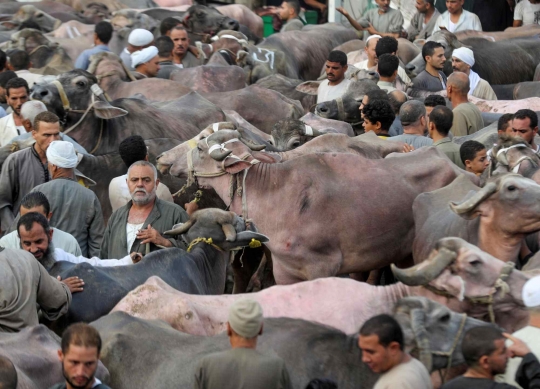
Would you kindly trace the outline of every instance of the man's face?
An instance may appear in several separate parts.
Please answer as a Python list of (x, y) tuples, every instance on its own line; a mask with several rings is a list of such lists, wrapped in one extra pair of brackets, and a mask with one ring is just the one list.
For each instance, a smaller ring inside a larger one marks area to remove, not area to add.
[(452, 57), (452, 67), (454, 72), (462, 72), (466, 74), (469, 74), (470, 66), (461, 60), (455, 57)]
[(20, 111), (23, 104), (28, 101), (28, 93), (25, 87), (18, 88), (9, 88), (9, 94), (7, 97), (7, 102), (14, 112), (18, 115), (20, 115)]
[(415, 5), (416, 8), (419, 13), (426, 13), (428, 8), (427, 4), (429, 4), (423, 0), (416, 0)]
[(45, 153), (48, 147), (49, 147), (50, 143), (56, 140), (60, 140), (60, 126), (59, 122), (55, 123), (39, 122), (38, 130), (33, 129), (32, 134), (38, 147)]
[(453, 14), (461, 12), (462, 8), (463, 8), (464, 0), (446, 0), (446, 6), (450, 14)]
[(493, 375), (503, 374), (505, 372), (509, 357), (509, 353), (506, 347), (504, 339), (499, 339), (494, 341), (497, 350), (494, 351), (488, 356), (487, 361), (490, 370)]
[(65, 355), (60, 349), (57, 353), (62, 364), (63, 374), (67, 382), (75, 389), (85, 389), (90, 388), (93, 383), (98, 364), (99, 356), (97, 347), (87, 347), (74, 345), (70, 345)]
[(186, 31), (173, 29), (170, 36), (173, 41), (174, 45), (173, 51), (174, 55), (183, 56), (187, 52), (189, 45), (189, 39)]
[(294, 13), (292, 9), (287, 2), (282, 2), (282, 3), (279, 9), (279, 15), (282, 21), (287, 21), (291, 18), (293, 13)]
[(146, 65), (146, 75), (149, 77), (156, 77), (160, 68), (159, 62), (160, 60), (159, 56), (156, 56), (144, 65)]
[(484, 171), (489, 165), (489, 160), (487, 157), (487, 151), (488, 150), (484, 149), (477, 152), (474, 159), (471, 161), (466, 161), (467, 170), (477, 175), (481, 175)]
[(365, 50), (370, 61), (375, 61), (373, 62), (377, 63), (377, 56), (375, 50), (376, 45), (379, 39), (380, 38), (372, 38), (365, 47)]
[(538, 132), (538, 127), (534, 128), (534, 129), (530, 127), (531, 125), (529, 117), (524, 119), (513, 119), (511, 127), (512, 127), (512, 136), (518, 136), (522, 138), (528, 142), (526, 143), (532, 144), (535, 136)]
[(328, 81), (333, 82), (337, 82), (341, 81), (344, 77), (345, 73), (347, 69), (347, 65), (343, 66), (342, 67), (339, 63), (335, 62), (326, 61), (325, 69)]
[(393, 353), (389, 346), (385, 347), (380, 344), (378, 335), (373, 335), (365, 336), (359, 335), (358, 345), (362, 351), (362, 362), (368, 365), (369, 368), (375, 373), (380, 374), (388, 371), (391, 367), (391, 357)]
[(385, 13), (389, 10), (390, 6), (390, 0), (375, 0), (377, 5), (378, 5), (379, 9)]
[(43, 259), (47, 255), (49, 247), (50, 242), (52, 238), (52, 231), (51, 229), (49, 236), (45, 231), (43, 227), (38, 223), (34, 222), (31, 230), (27, 231), (24, 225), (20, 226), (18, 231), (20, 239), (22, 249), (29, 252), (33, 254), (38, 261)]
[(155, 199), (156, 193), (156, 187), (159, 180), (154, 181), (154, 173), (150, 166), (135, 166), (130, 171), (128, 175), (127, 182), (131, 197), (134, 203), (141, 205), (146, 205)]
[(510, 120), (505, 124), (505, 128), (504, 126), (503, 129), (498, 131), (498, 135), (504, 134), (507, 135), (511, 136), (515, 136), (512, 126), (512, 120)]
[(442, 70), (444, 67), (444, 63), (445, 65), (446, 58), (444, 54), (444, 48), (440, 47), (436, 47), (433, 54), (430, 58), (430, 56), (426, 56), (427, 63), (428, 63), (434, 68), (438, 70)]

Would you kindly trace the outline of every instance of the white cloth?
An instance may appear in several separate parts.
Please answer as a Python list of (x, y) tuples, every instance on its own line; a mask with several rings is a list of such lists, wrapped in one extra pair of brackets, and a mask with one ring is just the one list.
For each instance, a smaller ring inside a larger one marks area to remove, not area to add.
[(56, 262), (63, 261), (71, 262), (75, 264), (82, 263), (88, 263), (93, 266), (102, 267), (108, 267), (123, 266), (133, 264), (132, 258), (128, 255), (121, 259), (102, 259), (95, 257), (90, 258), (86, 258), (82, 256), (76, 256), (66, 252), (59, 248), (54, 248), (54, 258)]
[[(524, 341), (524, 342), (535, 356), (540, 359), (540, 342), (538, 341), (540, 338), (540, 328), (529, 326), (527, 326), (513, 333), (513, 336)], [(521, 364), (522, 358), (510, 358), (508, 362), (504, 376), (504, 382), (508, 384), (512, 385), (520, 389), (520, 387), (515, 380), (515, 376), (519, 366)], [(506, 343), (507, 347), (511, 345), (513, 341), (507, 340)]]
[(49, 146), (46, 151), (47, 161), (52, 164), (58, 167), (63, 168), (74, 168), (78, 165), (78, 160), (73, 144), (69, 142), (63, 141), (53, 141)]
[(324, 102), (333, 100), (339, 97), (343, 96), (351, 82), (349, 79), (343, 79), (338, 85), (332, 86), (329, 85), (329, 81), (327, 80), (322, 81), (318, 87), (317, 104)]
[(540, 306), (540, 276), (536, 276), (528, 280), (525, 284), (522, 290), (522, 296), (524, 303), (526, 307), (535, 307)]
[(473, 51), (469, 48), (465, 47), (461, 47), (457, 49), (455, 49), (452, 53), (452, 57), (455, 57), (459, 59), (471, 67), (475, 65), (475, 60)]
[[(132, 200), (127, 183), (127, 174), (112, 179), (109, 186), (109, 197), (111, 204), (113, 212), (119, 208), (125, 205)], [(164, 184), (160, 182), (156, 190), (156, 195), (159, 199), (173, 203), (175, 202), (170, 191), (168, 187)]]
[(154, 57), (158, 55), (158, 49), (154, 46), (150, 46), (146, 48), (135, 52), (131, 54), (132, 66), (135, 69), (138, 65), (146, 63), (153, 59)]
[[(398, 75), (401, 80), (406, 84), (411, 82), (411, 81), (406, 72), (400, 65), (398, 68)], [(368, 66), (368, 60), (365, 60), (354, 64), (353, 66), (359, 69), (367, 70), (371, 69)], [(371, 68), (375, 70), (375, 67)]]
[(26, 80), (30, 89), (31, 88), (43, 79), (43, 75), (36, 74), (32, 73), (28, 70), (21, 70), (14, 72), (18, 75), (17, 76)]
[(481, 79), (478, 74), (471, 69), (469, 74), (470, 88), (468, 94), (471, 95), (478, 85)]
[[(61, 230), (52, 227), (53, 233), (52, 242), (55, 248), (59, 248), (63, 250), (68, 253), (78, 256), (82, 255), (80, 247), (76, 239), (70, 234)], [(5, 235), (0, 239), (0, 246), (6, 248), (17, 249), (21, 249), (19, 235), (18, 237), (17, 231), (13, 231)]]
[[(468, 11), (463, 10), (457, 23), (454, 32), (462, 31), (467, 30), (471, 30), (482, 31), (481, 23), (477, 15)], [(437, 20), (433, 32), (440, 31), (440, 27), (443, 26), (450, 30), (450, 13), (447, 11), (440, 15)]]
[(152, 42), (154, 41), (154, 36), (150, 31), (143, 29), (134, 29), (130, 34), (128, 38), (128, 43), (132, 45), (133, 46), (139, 47), (148, 45)]
[(397, 388), (404, 389), (433, 389), (429, 373), (423, 364), (415, 358), (411, 358), (411, 360), (405, 363), (402, 363), (394, 367), (380, 376), (378, 381), (374, 385), (373, 389), (393, 389)]
[(145, 222), (138, 224), (136, 224), (126, 223), (126, 228), (127, 244), (128, 250), (131, 249), (131, 248), (133, 244), (136, 239), (137, 232), (143, 227), (144, 223)]
[(456, 28), (456, 24), (454, 23), (450, 20), (449, 19), (448, 26), (447, 30), (453, 33), (455, 32)]
[(14, 122), (13, 113), (12, 113), (0, 119), (0, 148), (10, 143), (13, 138), (21, 135), (17, 127)]
[(516, 6), (514, 12), (514, 20), (522, 21), (523, 25), (540, 24), (540, 4), (531, 4), (529, 0), (521, 0)]

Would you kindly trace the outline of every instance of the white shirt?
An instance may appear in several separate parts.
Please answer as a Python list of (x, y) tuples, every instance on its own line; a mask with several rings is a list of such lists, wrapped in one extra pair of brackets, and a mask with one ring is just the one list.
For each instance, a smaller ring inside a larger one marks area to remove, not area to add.
[(96, 257), (88, 258), (81, 256), (75, 256), (59, 248), (55, 248), (54, 253), (54, 258), (56, 262), (63, 261), (71, 262), (76, 264), (85, 262), (91, 264), (92, 266), (105, 267), (124, 266), (133, 264), (132, 258), (128, 255), (121, 259), (100, 259)]
[[(127, 174), (120, 176), (112, 179), (109, 186), (109, 197), (111, 204), (113, 212), (119, 208), (125, 205), (132, 200), (127, 183)], [(169, 189), (165, 184), (159, 183), (156, 189), (156, 195), (159, 199), (173, 203), (174, 201)]]
[(432, 385), (429, 373), (423, 364), (415, 358), (411, 358), (408, 362), (399, 364), (381, 375), (372, 389), (393, 389), (397, 388), (404, 389), (432, 389)]
[(330, 86), (328, 79), (321, 82), (318, 88), (317, 100), (317, 104), (324, 102), (333, 100), (344, 95), (347, 89), (351, 82), (349, 79), (343, 79), (339, 84), (334, 86)]
[(126, 226), (126, 230), (127, 242), (128, 254), (136, 238), (136, 235), (139, 230), (143, 227), (144, 223), (136, 224), (127, 223)]
[(29, 88), (31, 88), (43, 78), (43, 75), (36, 74), (32, 73), (28, 70), (20, 70), (15, 72), (17, 76), (26, 80), (28, 84)]
[(448, 26), (448, 31), (452, 32), (453, 33), (456, 29), (457, 24), (454, 23), (450, 20), (449, 19)]
[(13, 138), (18, 136), (25, 132), (24, 129), (20, 134), (17, 127), (14, 122), (13, 113), (12, 113), (0, 119), (0, 147), (7, 145)]
[[(471, 30), (482, 31), (482, 26), (480, 21), (477, 15), (468, 11), (463, 10), (458, 21), (455, 25), (454, 32), (462, 31), (467, 30)], [(437, 20), (433, 32), (440, 31), (440, 27), (443, 26), (447, 28), (450, 32), (450, 13), (447, 11), (440, 15)]]
[[(66, 252), (79, 257), (82, 253), (79, 245), (76, 239), (70, 234), (61, 230), (52, 227), (53, 233), (52, 242), (55, 248), (60, 248)], [(6, 248), (17, 249), (21, 249), (20, 240), (17, 231), (14, 231), (8, 234), (7, 234), (0, 239), (0, 246)]]
[[(411, 81), (406, 72), (400, 65), (398, 68), (398, 75), (402, 81), (406, 84), (411, 82)], [(368, 64), (368, 60), (364, 60), (353, 65), (355, 67), (362, 70), (369, 70)], [(376, 69), (376, 66), (371, 68), (372, 69)]]
[(540, 4), (531, 4), (529, 0), (521, 0), (516, 6), (514, 12), (514, 20), (518, 20), (523, 22), (523, 25), (540, 24)]

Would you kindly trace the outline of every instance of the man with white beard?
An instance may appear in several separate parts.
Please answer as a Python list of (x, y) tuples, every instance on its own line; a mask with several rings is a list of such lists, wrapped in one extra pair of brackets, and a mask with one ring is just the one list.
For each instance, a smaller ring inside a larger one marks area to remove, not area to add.
[(163, 232), (171, 229), (176, 224), (186, 222), (189, 218), (187, 214), (180, 206), (160, 199), (156, 197), (156, 189), (160, 182), (157, 176), (157, 171), (153, 164), (146, 161), (137, 161), (128, 168), (127, 183), (132, 200), (114, 212), (110, 218), (105, 232), (101, 248), (101, 258), (120, 258), (133, 252), (147, 253), (163, 247), (182, 247), (182, 243), (173, 238), (166, 238), (162, 236)]

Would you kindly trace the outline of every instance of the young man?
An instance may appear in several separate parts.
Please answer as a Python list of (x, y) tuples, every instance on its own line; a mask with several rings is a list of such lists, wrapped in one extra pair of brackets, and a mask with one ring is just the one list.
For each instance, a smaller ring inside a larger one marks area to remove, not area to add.
[(82, 52), (78, 57), (75, 62), (75, 68), (86, 70), (90, 64), (90, 58), (91, 56), (100, 52), (110, 52), (108, 44), (112, 38), (113, 32), (113, 28), (110, 23), (105, 21), (100, 21), (95, 27), (93, 39), (95, 46)]
[(440, 15), (439, 11), (434, 7), (435, 0), (416, 0), (415, 5), (417, 12), (411, 19), (409, 28), (407, 30), (407, 38), (412, 42), (418, 39), (427, 39), (432, 35), (436, 21)]
[(514, 16), (513, 27), (519, 27), (525, 25), (540, 24), (540, 0), (521, 0), (516, 6), (514, 12)]
[(190, 40), (189, 39), (188, 34), (185, 28), (181, 26), (176, 26), (171, 29), (170, 36), (174, 44), (173, 55), (173, 63), (177, 66), (181, 68), (189, 68), (204, 64), (203, 63), (203, 60), (196, 57), (193, 53), (189, 51)]
[(426, 108), (427, 115), (429, 116), (433, 109), (435, 107), (439, 105), (446, 106), (446, 102), (445, 98), (439, 95), (429, 95), (425, 98), (424, 103), (424, 105)]
[(25, 79), (27, 82), (29, 87), (31, 88), (44, 77), (38, 74), (31, 73), (29, 70), (32, 66), (29, 54), (25, 51), (17, 50), (10, 55), (9, 59), (12, 70), (16, 73), (18, 77)]
[(317, 104), (327, 101), (330, 101), (342, 96), (346, 91), (351, 82), (350, 80), (345, 78), (345, 74), (348, 68), (347, 61), (347, 57), (345, 53), (341, 51), (336, 50), (330, 52), (325, 67), (327, 79), (321, 82), (318, 88)]
[(292, 31), (297, 30), (302, 30), (304, 23), (299, 16), (300, 12), (300, 5), (298, 1), (294, 0), (284, 0), (279, 9), (279, 14), (280, 18), (283, 22), (280, 32)]
[(170, 34), (173, 28), (179, 25), (182, 25), (182, 21), (177, 18), (173, 17), (168, 17), (164, 19), (163, 19), (160, 25), (160, 32), (161, 36), (166, 36), (170, 37)]
[(380, 78), (377, 84), (380, 88), (389, 92), (396, 90), (394, 83), (396, 79), (399, 66), (399, 60), (396, 55), (388, 54), (383, 54), (379, 59), (378, 63), (377, 68)]
[(423, 364), (404, 351), (404, 339), (402, 329), (395, 319), (388, 315), (384, 314), (373, 317), (364, 323), (360, 330), (358, 344), (362, 352), (362, 360), (374, 373), (381, 374), (373, 389), (391, 389), (396, 388), (419, 389), (432, 389), (430, 376)]
[[(387, 36), (378, 40), (376, 44), (375, 51), (378, 58), (385, 54), (391, 54), (397, 56), (398, 48), (398, 42), (396, 38)], [(398, 74), (397, 72), (399, 78), (403, 84), (409, 84), (411, 81), (403, 67), (399, 66), (398, 69)]]
[(173, 64), (173, 54), (174, 44), (169, 36), (162, 36), (157, 38), (155, 42), (155, 46), (158, 50), (158, 58), (159, 70), (156, 77), (164, 79), (169, 79), (172, 72), (179, 68)]
[(487, 151), (485, 147), (482, 143), (472, 140), (470, 140), (463, 143), (460, 148), (460, 157), (462, 162), (465, 167), (465, 170), (475, 174), (475, 175), (480, 176), (489, 165), (489, 160), (487, 156)]
[(389, 102), (382, 100), (376, 100), (364, 106), (362, 111), (363, 117), (363, 125), (365, 132), (373, 131), (379, 138), (386, 139), (390, 137), (389, 132), (390, 127), (395, 119), (395, 115)]
[(433, 92), (437, 92), (446, 89), (447, 77), (442, 71), (446, 60), (444, 47), (439, 43), (434, 41), (430, 41), (425, 43), (422, 49), (422, 57), (426, 63), (425, 70), (419, 73), (413, 80), (413, 89), (425, 90)]
[(433, 145), (445, 153), (452, 162), (461, 168), (465, 169), (460, 157), (460, 145), (454, 144), (448, 136), (453, 120), (453, 114), (451, 110), (445, 106), (435, 106), (432, 110), (429, 116), (428, 131), (429, 136), (434, 141)]
[(461, 47), (454, 50), (452, 54), (452, 65), (453, 71), (463, 72), (469, 76), (470, 88), (468, 94), (481, 99), (488, 100), (497, 100), (497, 96), (490, 85), (486, 80), (480, 78), (478, 74), (471, 69), (475, 62), (473, 50), (466, 47)]
[(8, 109), (7, 98), (6, 87), (8, 82), (12, 79), (17, 77), (16, 73), (10, 70), (7, 70), (0, 72), (0, 106), (4, 112), (0, 111), (0, 118), (6, 117), (5, 109)]
[(507, 135), (514, 136), (513, 130), (512, 127), (513, 114), (507, 113), (501, 116), (498, 120), (497, 128), (498, 132), (498, 136), (503, 134)]
[(156, 77), (160, 69), (158, 50), (155, 46), (150, 46), (146, 48), (135, 52), (131, 54), (132, 66), (135, 70), (146, 78), (151, 78)]
[(400, 117), (404, 131), (402, 135), (392, 137), (387, 140), (392, 141), (400, 141), (408, 144), (416, 149), (426, 146), (430, 146), (433, 144), (433, 140), (424, 136), (426, 129), (426, 110), (424, 106), (420, 101), (412, 100), (403, 104), (400, 110)]
[(465, 73), (459, 72), (454, 72), (449, 76), (446, 89), (448, 98), (452, 104), (454, 117), (454, 121), (451, 131), (454, 136), (465, 136), (476, 132), (484, 128), (484, 124), (481, 112), (477, 106), (468, 101), (468, 93), (470, 89), (469, 78)]
[(396, 38), (396, 39), (400, 37), (403, 29), (404, 19), (400, 11), (390, 7), (390, 0), (374, 0), (378, 7), (369, 10), (363, 15), (360, 21), (355, 21), (343, 7), (336, 8), (337, 11), (343, 14), (354, 28), (359, 31), (365, 31), (365, 34), (372, 35), (388, 36)]
[(517, 111), (514, 115), (511, 123), (512, 131), (512, 135), (520, 137), (524, 139), (534, 151), (538, 155), (540, 156), (540, 145), (536, 145), (534, 141), (535, 136), (538, 132), (538, 118), (537, 114), (533, 111), (529, 109), (522, 109)]
[(480, 20), (477, 15), (463, 9), (464, 0), (446, 0), (447, 11), (438, 17), (433, 32), (440, 31), (442, 26), (450, 32), (454, 33), (460, 31), (471, 30), (482, 31), (482, 26)]
[(154, 35), (150, 31), (143, 29), (138, 28), (131, 31), (131, 32), (128, 38), (128, 44), (126, 48), (121, 52), (120, 57), (127, 68), (131, 70), (135, 70), (130, 66), (132, 65), (131, 54), (135, 52), (143, 49), (153, 44), (154, 40)]
[(6, 87), (7, 104), (12, 108), (12, 113), (0, 119), (0, 147), (2, 147), (9, 143), (11, 139), (26, 132), (22, 123), (22, 119), (20, 112), (22, 106), (29, 98), (29, 89), (27, 81), (22, 78), (16, 77), (7, 82)]

